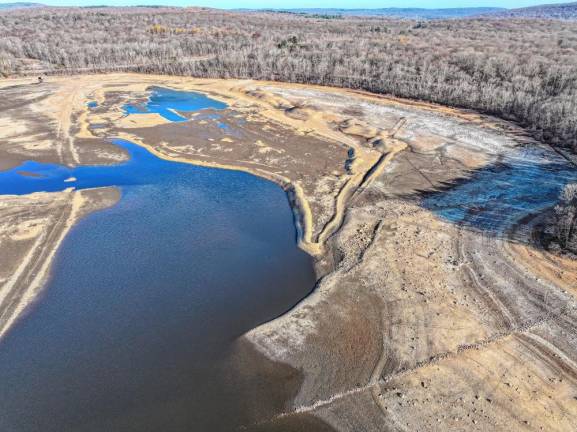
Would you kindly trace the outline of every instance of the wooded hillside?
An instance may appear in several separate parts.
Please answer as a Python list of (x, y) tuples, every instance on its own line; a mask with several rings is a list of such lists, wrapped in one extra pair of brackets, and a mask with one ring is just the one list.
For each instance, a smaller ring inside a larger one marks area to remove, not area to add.
[(0, 73), (4, 76), (46, 73), (64, 73), (121, 70), (206, 77), (229, 77), (287, 81), (348, 87), (473, 109), (518, 121), (537, 138), (561, 147), (577, 149), (577, 22), (533, 20), (475, 19), (425, 21), (398, 20), (379, 18), (319, 17), (277, 13), (237, 13), (204, 9), (134, 8), (109, 8), (57, 9), (41, 8), (0, 13)]

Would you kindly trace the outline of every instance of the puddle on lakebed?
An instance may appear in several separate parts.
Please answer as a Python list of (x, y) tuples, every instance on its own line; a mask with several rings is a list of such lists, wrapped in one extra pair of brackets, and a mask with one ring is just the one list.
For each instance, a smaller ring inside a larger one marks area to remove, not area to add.
[[(247, 381), (255, 391), (230, 383), (236, 379), (228, 357), (237, 336), (286, 311), (312, 290), (315, 280), (311, 258), (297, 247), (293, 215), (285, 192), (275, 184), (245, 173), (196, 166), (162, 160), (129, 141), (113, 140), (130, 154), (129, 161), (117, 165), (69, 167), (28, 161), (15, 169), (0, 173), (0, 194), (27, 194), (37, 191), (58, 191), (71, 187), (82, 189), (115, 185), (121, 189), (121, 199), (115, 206), (89, 215), (74, 227), (61, 246), (53, 264), (50, 279), (40, 299), (0, 343), (0, 430), (23, 432), (113, 431), (140, 432), (211, 430), (231, 430), (248, 419), (244, 405), (248, 392), (253, 403), (284, 400), (286, 382), (263, 381), (264, 372), (256, 367)], [(180, 110), (213, 108), (220, 103), (194, 93), (154, 89), (149, 109), (171, 117)]]
[(124, 111), (128, 114), (156, 113), (168, 120), (174, 122), (178, 122), (187, 121), (187, 118), (179, 114), (195, 112), (203, 109), (210, 108), (219, 110), (228, 107), (225, 103), (220, 102), (210, 98), (200, 93), (181, 91), (171, 89), (156, 87), (150, 88), (150, 95), (145, 103), (141, 104), (124, 104)]

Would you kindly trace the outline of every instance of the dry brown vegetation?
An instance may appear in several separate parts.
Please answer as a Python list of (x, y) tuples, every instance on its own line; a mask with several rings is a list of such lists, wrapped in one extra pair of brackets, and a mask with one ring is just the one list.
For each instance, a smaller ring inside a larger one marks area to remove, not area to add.
[(550, 248), (554, 250), (559, 250), (577, 256), (577, 184), (570, 184), (566, 186), (561, 195), (559, 204), (555, 207), (546, 226), (546, 233), (551, 240)]
[(45, 8), (0, 13), (0, 72), (3, 76), (39, 73), (127, 70), (206, 77), (231, 77), (321, 84), (361, 89), (473, 109), (518, 121), (536, 137), (558, 146), (577, 149), (577, 22), (473, 19), (423, 22), (374, 18), (321, 19), (299, 15), (274, 13), (239, 13), (202, 9), (154, 9), (150, 8), (54, 9)]

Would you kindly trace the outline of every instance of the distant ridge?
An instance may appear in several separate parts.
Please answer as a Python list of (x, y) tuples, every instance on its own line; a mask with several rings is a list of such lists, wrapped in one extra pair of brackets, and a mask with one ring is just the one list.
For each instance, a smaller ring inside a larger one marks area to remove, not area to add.
[(507, 11), (503, 8), (481, 7), (474, 7), (472, 8), (450, 8), (436, 9), (414, 8), (389, 8), (367, 9), (318, 8), (280, 9), (268, 9), (272, 12), (288, 13), (312, 15), (327, 16), (379, 16), (412, 19), (436, 19), (459, 18)]
[[(323, 18), (335, 18), (348, 16), (385, 17), (407, 19), (422, 19), (427, 20), (444, 19), (475, 18), (481, 17), (486, 18), (513, 18), (546, 19), (577, 20), (577, 2), (569, 3), (546, 4), (522, 8), (512, 9), (493, 7), (447, 8), (430, 9), (426, 8), (404, 8), (400, 7), (380, 8), (358, 8), (354, 9), (340, 8), (298, 8), (290, 9), (286, 8), (254, 9), (239, 8), (234, 10), (241, 12), (264, 12), (283, 13)], [(0, 11), (46, 7), (44, 4), (32, 2), (14, 2), (10, 3), (0, 3)], [(121, 7), (122, 9), (131, 8), (176, 8), (173, 6), (149, 5)], [(82, 8), (107, 8), (114, 9), (119, 7), (99, 5), (82, 6)]]
[(486, 16), (494, 16), (504, 18), (524, 18), (547, 19), (577, 20), (577, 2), (570, 3), (548, 4), (522, 8), (506, 10), (491, 13)]
[(46, 5), (44, 5), (39, 3), (21, 2), (15, 2), (13, 3), (0, 3), (0, 10), (9, 10), (16, 9), (29, 8), (42, 7)]

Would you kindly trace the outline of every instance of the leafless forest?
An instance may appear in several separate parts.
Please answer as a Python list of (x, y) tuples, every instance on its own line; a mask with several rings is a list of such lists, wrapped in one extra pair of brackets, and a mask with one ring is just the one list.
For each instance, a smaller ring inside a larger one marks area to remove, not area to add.
[(559, 203), (554, 209), (546, 224), (545, 229), (546, 239), (548, 248), (557, 251), (562, 251), (577, 257), (577, 184), (568, 184), (565, 188), (561, 195)]
[(201, 9), (115, 8), (54, 9), (43, 8), (0, 13), (0, 74), (5, 76), (40, 73), (121, 70), (209, 77), (240, 77), (342, 86), (474, 109), (518, 121), (536, 137), (555, 145), (577, 150), (577, 23), (568, 21), (471, 19), (423, 22), (377, 18), (312, 17), (287, 13), (238, 13)]

